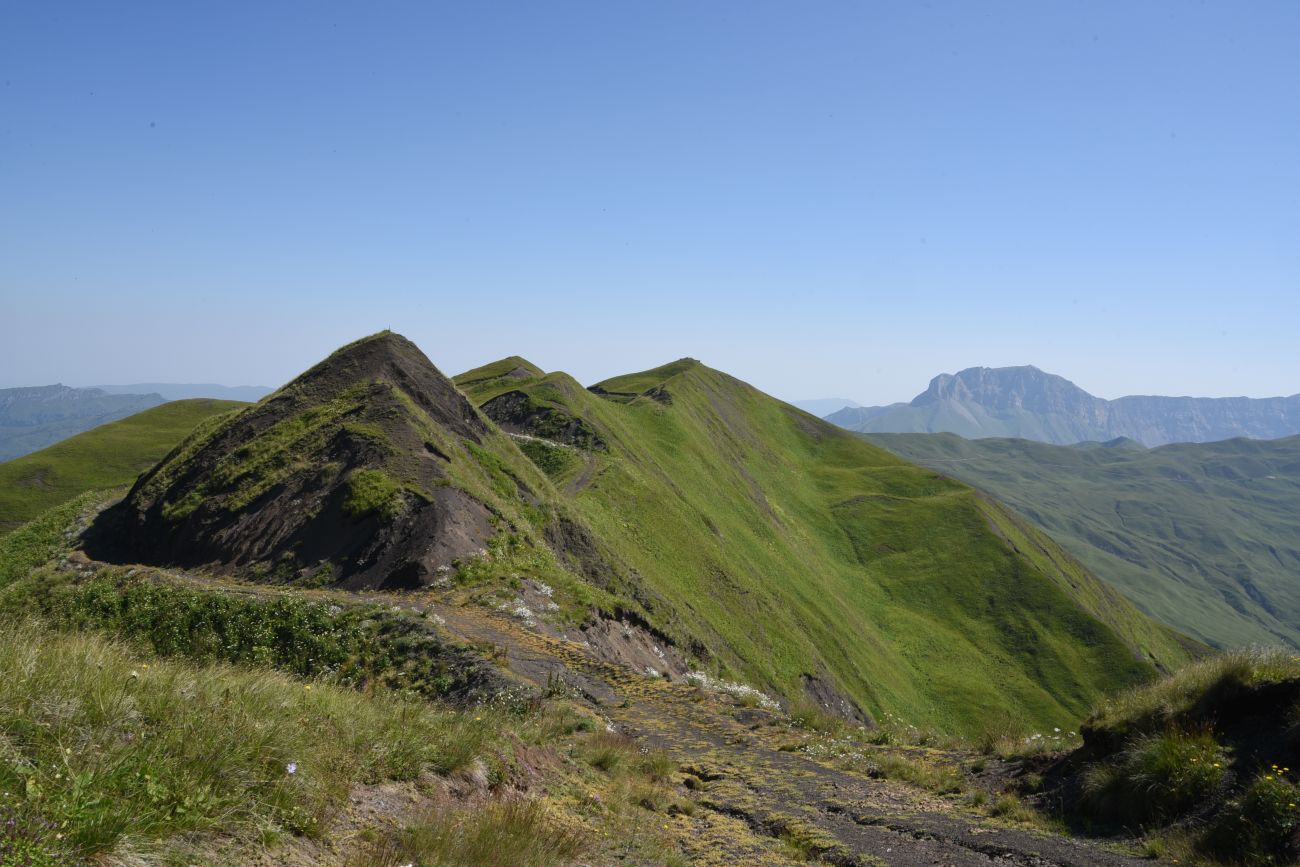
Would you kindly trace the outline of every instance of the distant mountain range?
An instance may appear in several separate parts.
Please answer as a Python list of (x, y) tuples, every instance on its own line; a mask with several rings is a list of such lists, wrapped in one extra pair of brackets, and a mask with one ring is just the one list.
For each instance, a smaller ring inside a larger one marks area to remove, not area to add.
[(203, 398), (231, 401), (254, 402), (269, 393), (271, 389), (260, 386), (225, 386), (216, 384), (162, 383), (71, 387), (60, 384), (43, 386), (0, 389), (0, 463), (26, 455), (98, 426), (127, 417), (169, 401)]
[(1029, 366), (998, 368), (971, 367), (956, 374), (937, 375), (926, 390), (911, 401), (887, 406), (846, 408), (826, 416), (827, 420), (854, 431), (873, 433), (955, 433), (967, 438), (1010, 437), (1066, 445), (1090, 441), (1104, 442), (1123, 437), (1151, 447), (1177, 442), (1209, 442), (1241, 437), (1270, 440), (1300, 433), (1300, 395), (1260, 399), (1131, 396), (1110, 400), (1095, 397), (1064, 378)]
[(37, 450), (73, 435), (164, 403), (164, 398), (156, 393), (111, 394), (102, 389), (90, 388), (75, 388), (57, 385), (0, 389), (0, 461), (5, 461)]

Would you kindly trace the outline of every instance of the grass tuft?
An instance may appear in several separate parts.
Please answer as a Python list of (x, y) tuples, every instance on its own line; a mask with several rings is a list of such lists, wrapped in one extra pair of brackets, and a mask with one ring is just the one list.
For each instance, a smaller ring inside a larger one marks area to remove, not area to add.
[(410, 864), (433, 865), (440, 867), (548, 867), (570, 863), (584, 851), (588, 842), (580, 831), (563, 826), (549, 816), (544, 805), (537, 800), (498, 800), (471, 808), (439, 811), (411, 826), (369, 855), (351, 860), (348, 867), (397, 867)]
[(582, 755), (590, 765), (609, 774), (618, 769), (632, 765), (641, 757), (635, 741), (626, 735), (609, 732), (600, 732), (590, 737), (583, 746)]
[(352, 518), (359, 518), (376, 513), (386, 519), (393, 519), (402, 510), (401, 486), (384, 472), (376, 469), (359, 469), (348, 476), (346, 494), (343, 504), (343, 511)]

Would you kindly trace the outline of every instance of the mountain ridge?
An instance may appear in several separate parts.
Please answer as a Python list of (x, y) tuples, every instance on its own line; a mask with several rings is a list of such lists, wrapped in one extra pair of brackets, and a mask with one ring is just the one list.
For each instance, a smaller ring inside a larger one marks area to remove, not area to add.
[(866, 720), (889, 712), (955, 732), (974, 732), (1011, 716), (1037, 726), (1070, 724), (1105, 691), (1137, 683), (1196, 654), (1195, 644), (1150, 620), (1026, 522), (971, 489), (914, 466), (691, 358), (584, 387), (562, 372), (547, 373), (513, 356), (458, 377), (459, 391), (409, 340), (384, 332), (350, 344), (255, 405), (201, 426), (94, 523), (86, 547), (93, 559), (206, 570), (241, 580), (339, 588), (458, 592), (512, 611), (521, 584), (540, 581), (552, 590), (556, 616), (578, 626), (593, 618), (633, 623), (715, 675), (738, 680), (790, 701), (812, 700), (843, 715)]
[(98, 389), (110, 394), (155, 393), (167, 400), (178, 400), (200, 398), (255, 402), (270, 393), (273, 389), (265, 386), (249, 385), (228, 386), (215, 383), (190, 383), (152, 382), (147, 383), (95, 385), (86, 387)]
[[(895, 461), (879, 450), (860, 450), (846, 433), (694, 359), (682, 359), (651, 370), (608, 378), (585, 389), (567, 374), (553, 372), (531, 379), (484, 379), (482, 369), (511, 367), (503, 361), (455, 378), (479, 406), (506, 430), (520, 418), (496, 414), (503, 396), (518, 393), (532, 402), (531, 415), (577, 420), (598, 434), (605, 448), (583, 453), (558, 442), (561, 460), (540, 459), (579, 516), (673, 618), (662, 627), (679, 641), (684, 631), (722, 655), (733, 671), (758, 684), (781, 684), (784, 695), (804, 677), (871, 711), (970, 704), (988, 710), (983, 671), (935, 661), (966, 647), (966, 657), (1014, 657), (1010, 647), (993, 653), (983, 616), (959, 606), (945, 609), (950, 621), (916, 599), (884, 615), (889, 606), (875, 593), (909, 598), (926, 586), (920, 575), (941, 574), (958, 586), (937, 580), (925, 591), (940, 599), (969, 591), (968, 564), (949, 559), (945, 570), (929, 560), (987, 544), (991, 562), (1013, 547), (1017, 557), (1038, 556), (1035, 576), (1018, 589), (1029, 596), (1040, 590), (1091, 595), (1091, 610), (1103, 619), (1130, 606), (1111, 588), (1074, 572), (1071, 558), (996, 504)], [(994, 596), (997, 567), (977, 559)], [(832, 650), (852, 633), (862, 647), (848, 652)], [(968, 623), (979, 638), (951, 634), (954, 623)], [(879, 679), (869, 686), (853, 679), (871, 667)], [(521, 443), (530, 457), (547, 446), (536, 441)], [(1006, 625), (1006, 632), (1024, 637), (1025, 625)], [(1072, 574), (1048, 579), (1056, 564)], [(1005, 598), (1008, 611), (1021, 607), (1011, 595)], [(906, 589), (891, 582), (912, 575)], [(872, 663), (858, 657), (869, 646)], [(779, 650), (768, 643), (786, 635)]]

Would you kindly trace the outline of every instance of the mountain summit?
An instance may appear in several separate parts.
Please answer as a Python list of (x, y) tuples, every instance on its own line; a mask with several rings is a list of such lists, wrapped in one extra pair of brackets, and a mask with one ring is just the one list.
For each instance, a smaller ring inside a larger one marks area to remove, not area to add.
[(1264, 399), (1131, 396), (1110, 400), (1095, 397), (1068, 380), (1030, 366), (996, 368), (976, 367), (934, 377), (928, 388), (909, 403), (879, 407), (845, 408), (826, 417), (830, 421), (855, 431), (871, 433), (956, 433), (967, 438), (1012, 437), (1054, 443), (1105, 442), (1124, 437), (1151, 447), (1174, 442), (1205, 442), (1241, 437), (1272, 439), (1300, 433), (1300, 395)]
[(509, 444), (408, 339), (385, 331), (344, 347), (259, 403), (204, 424), (156, 467), (141, 477), (108, 521), (115, 532), (100, 533), (102, 547), (115, 548), (116, 558), (169, 565), (237, 568), (283, 580), (308, 580), (354, 587), (416, 587), (430, 582), (458, 559), (479, 552), (495, 532), (493, 518), (504, 514), (489, 471), (481, 465), (484, 455)]

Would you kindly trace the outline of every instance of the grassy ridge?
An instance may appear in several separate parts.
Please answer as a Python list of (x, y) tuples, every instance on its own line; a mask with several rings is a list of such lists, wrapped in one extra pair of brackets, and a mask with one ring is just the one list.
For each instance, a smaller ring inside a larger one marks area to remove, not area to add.
[(1105, 577), (1147, 612), (1198, 639), (1221, 646), (1283, 642), (1300, 646), (1300, 454), (1300, 436), (1272, 441), (1234, 440), (1212, 443), (1170, 445), (1148, 450), (1134, 444), (1119, 448), (1058, 446), (1013, 439), (965, 440), (950, 434), (871, 434), (867, 439), (902, 456), (982, 488), (1039, 524), (1098, 575)]
[[(699, 641), (729, 673), (795, 697), (810, 677), (826, 683), (876, 715), (886, 709), (928, 725), (966, 734), (1008, 719), (1039, 728), (1076, 720), (1101, 692), (1145, 678), (1154, 670), (1150, 661), (1176, 666), (1186, 655), (1176, 636), (1153, 624), (1031, 529), (961, 485), (909, 464), (690, 359), (601, 383), (590, 392), (563, 373), (521, 377), (530, 367), (513, 358), (457, 379), (479, 405), (514, 388), (591, 424), (610, 448), (587, 454), (554, 478), (586, 525), (638, 576), (646, 598), (659, 601), (659, 625), (682, 642)], [(1011, 533), (1024, 540), (1035, 555), (1018, 554), (1006, 540)]]
[(130, 484), (138, 475), (161, 459), (204, 419), (245, 405), (238, 402), (207, 399), (194, 399), (170, 402), (74, 436), (34, 453), (0, 464), (0, 534), (9, 531), (52, 507), (90, 490), (112, 488)]

